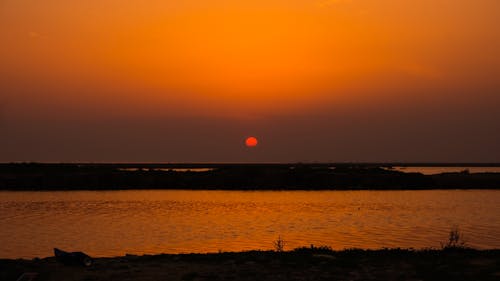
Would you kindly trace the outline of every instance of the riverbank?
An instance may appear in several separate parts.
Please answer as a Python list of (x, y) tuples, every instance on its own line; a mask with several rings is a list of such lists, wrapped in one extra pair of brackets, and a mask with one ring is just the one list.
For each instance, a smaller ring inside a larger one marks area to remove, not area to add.
[(130, 255), (112, 258), (97, 258), (91, 267), (75, 266), (66, 266), (59, 263), (53, 257), (33, 260), (0, 260), (0, 280), (15, 280), (25, 272), (33, 272), (38, 274), (36, 281), (53, 280), (174, 280), (353, 280), (500, 280), (500, 250), (447, 249), (443, 250), (421, 250), (417, 251), (396, 249), (382, 250), (355, 250), (333, 251), (327, 248), (302, 248), (289, 252), (257, 251), (234, 253), (162, 255), (140, 256)]
[(500, 189), (500, 173), (492, 172), (471, 173), (467, 170), (428, 175), (416, 172), (404, 172), (392, 169), (393, 164), (204, 164), (154, 164), (67, 164), (16, 163), (12, 164), (0, 164), (0, 190), (115, 190), (138, 189), (181, 189), (204, 190), (363, 190), (434, 189)]

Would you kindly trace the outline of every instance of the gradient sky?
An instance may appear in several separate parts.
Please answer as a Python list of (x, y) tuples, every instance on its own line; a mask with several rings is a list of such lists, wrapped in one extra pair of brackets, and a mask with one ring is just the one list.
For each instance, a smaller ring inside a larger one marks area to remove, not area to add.
[[(246, 1), (212, 0), (93, 0), (79, 1), (57, 0), (1, 0), (0, 8), (0, 162), (23, 161), (64, 162), (204, 162), (391, 161), (500, 162), (500, 0), (262, 0)], [(259, 145), (252, 149), (244, 147), (244, 140), (249, 134), (259, 138)]]

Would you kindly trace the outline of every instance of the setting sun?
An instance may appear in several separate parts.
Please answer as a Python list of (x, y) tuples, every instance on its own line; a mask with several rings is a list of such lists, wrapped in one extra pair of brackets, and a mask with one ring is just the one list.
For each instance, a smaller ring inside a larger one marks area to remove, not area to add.
[(60, 0), (0, 0), (0, 226), (0, 275), (0, 280), (115, 280), (256, 279), (263, 281), (342, 279), (421, 280), (438, 275), (442, 279), (498, 280), (500, 253), (500, 73), (500, 0), (125, 0), (64, 1)]
[[(464, 161), (495, 162), (500, 158), (497, 147), (500, 137), (499, 121), (500, 57), (500, 1), (490, 0), (401, 1), (397, 0), (265, 0), (243, 1), (216, 0), (162, 1), (59, 1), (5, 0), (0, 2), (0, 145), (2, 161), (112, 161), (232, 162), (249, 161), (290, 162), (301, 161), (383, 161)], [(255, 143), (262, 151), (249, 156), (243, 148), (250, 133), (265, 135), (265, 146)]]
[(257, 138), (253, 137), (248, 137), (245, 141), (245, 145), (248, 147), (253, 147), (257, 146), (258, 142)]

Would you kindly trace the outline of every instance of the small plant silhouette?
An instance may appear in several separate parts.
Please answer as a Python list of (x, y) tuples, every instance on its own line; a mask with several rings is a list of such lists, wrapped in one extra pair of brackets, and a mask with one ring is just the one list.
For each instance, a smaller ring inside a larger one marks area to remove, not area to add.
[(466, 248), (466, 243), (464, 239), (463, 233), (459, 230), (458, 226), (454, 226), (450, 231), (448, 241), (445, 243), (441, 243), (441, 248), (444, 249), (449, 249)]
[(278, 235), (278, 239), (275, 241), (274, 242), (274, 247), (277, 252), (283, 252), (284, 250), (285, 242), (280, 235), (279, 237)]

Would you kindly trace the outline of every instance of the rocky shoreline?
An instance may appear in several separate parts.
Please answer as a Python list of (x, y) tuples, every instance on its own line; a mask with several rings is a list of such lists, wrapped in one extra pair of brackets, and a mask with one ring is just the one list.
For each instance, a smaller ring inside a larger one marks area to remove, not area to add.
[(500, 250), (449, 249), (439, 250), (386, 249), (380, 250), (350, 250), (336, 251), (321, 248), (302, 248), (287, 252), (265, 251), (256, 251), (233, 253), (157, 255), (136, 256), (132, 255), (110, 258), (95, 258), (92, 266), (87, 267), (74, 265), (69, 266), (58, 263), (54, 257), (29, 260), (12, 260), (0, 259), (0, 280), (16, 280), (24, 273), (34, 273), (34, 280), (40, 281), (49, 280), (80, 280), (84, 281), (99, 280), (255, 280), (263, 281), (268, 280), (500, 280)]

